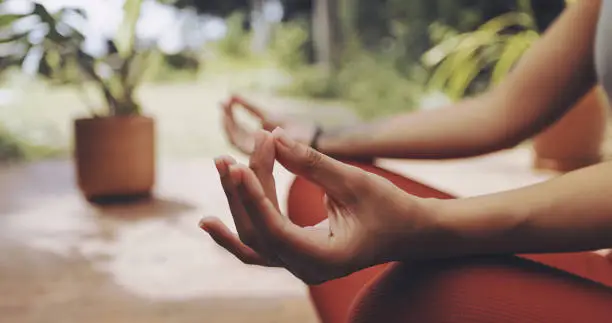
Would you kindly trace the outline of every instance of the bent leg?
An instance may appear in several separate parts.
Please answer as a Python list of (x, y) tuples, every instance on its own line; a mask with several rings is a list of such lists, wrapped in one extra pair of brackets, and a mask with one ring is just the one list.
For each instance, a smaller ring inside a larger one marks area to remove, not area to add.
[[(438, 261), (420, 265), (400, 263), (379, 266), (361, 271), (350, 276), (310, 288), (310, 295), (323, 323), (344, 323), (350, 321), (356, 323), (383, 322), (598, 322), (612, 322), (612, 264), (604, 258), (590, 253), (530, 255)], [(311, 226), (323, 221), (327, 216), (323, 202), (323, 190), (299, 177), (294, 183), (289, 194), (288, 209), (289, 217), (298, 225)], [(416, 196), (439, 198), (451, 198), (451, 196), (396, 174), (368, 165), (357, 165), (365, 170), (387, 178), (399, 187)]]
[[(323, 323), (343, 323), (347, 322), (350, 307), (359, 291), (369, 282), (384, 271), (388, 265), (382, 265), (357, 272), (350, 276), (329, 282), (321, 285), (309, 287), (311, 298)], [(324, 192), (315, 185), (302, 178), (297, 178), (291, 187), (288, 199), (288, 215), (294, 223), (303, 226), (312, 226), (326, 219), (327, 215), (323, 201)], [(449, 195), (430, 188), (424, 185), (388, 171), (369, 165), (357, 165), (365, 170), (387, 178), (399, 187), (412, 194), (417, 196), (435, 198), (450, 198)]]
[[(367, 323), (382, 322), (391, 323), (424, 322), (473, 322), (477, 323), (544, 322), (585, 322), (602, 323), (612, 321), (612, 288), (594, 282), (542, 264), (518, 257), (498, 257), (449, 260), (417, 264), (398, 263), (393, 265), (362, 290), (350, 314), (350, 323)], [(591, 257), (589, 253), (566, 255), (579, 264)], [(595, 265), (612, 273), (612, 266), (601, 256)], [(544, 256), (537, 261), (546, 261)]]

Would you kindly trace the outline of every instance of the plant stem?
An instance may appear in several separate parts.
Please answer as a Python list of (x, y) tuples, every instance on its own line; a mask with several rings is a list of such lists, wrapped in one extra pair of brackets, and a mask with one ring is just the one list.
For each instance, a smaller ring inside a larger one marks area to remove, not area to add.
[(83, 84), (83, 82), (79, 82), (77, 85), (77, 92), (79, 96), (83, 102), (87, 107), (93, 117), (99, 117), (98, 113), (95, 111), (95, 107), (92, 103), (92, 101), (87, 94), (85, 87)]
[(517, 6), (519, 10), (520, 11), (528, 14), (533, 17), (534, 15), (534, 13), (531, 0), (517, 0)]
[(108, 106), (110, 115), (116, 115), (117, 111), (117, 102), (109, 88), (102, 78), (100, 78), (91, 67), (84, 64), (81, 60), (77, 59), (82, 71), (83, 71), (93, 80), (99, 85), (102, 91)]

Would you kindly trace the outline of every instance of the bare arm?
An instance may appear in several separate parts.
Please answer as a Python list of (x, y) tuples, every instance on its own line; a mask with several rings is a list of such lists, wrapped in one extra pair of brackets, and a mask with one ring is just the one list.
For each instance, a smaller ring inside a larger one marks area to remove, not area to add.
[(432, 252), (441, 256), (453, 256), (481, 254), (559, 252), (570, 252), (601, 249), (612, 247), (612, 201), (609, 196), (612, 189), (612, 163), (605, 163), (571, 173), (544, 183), (525, 188), (486, 196), (457, 200), (432, 202), (439, 203), (437, 211), (439, 228), (444, 242), (444, 248), (435, 247)]
[(525, 56), (510, 76), (495, 89), (478, 97), (441, 109), (406, 114), (357, 126), (326, 132), (319, 140), (318, 147), (323, 153), (339, 157), (451, 158), (473, 156), (512, 147), (535, 134), (563, 116), (596, 82), (593, 54), (595, 33), (601, 0), (580, 1), (569, 7), (551, 28)]

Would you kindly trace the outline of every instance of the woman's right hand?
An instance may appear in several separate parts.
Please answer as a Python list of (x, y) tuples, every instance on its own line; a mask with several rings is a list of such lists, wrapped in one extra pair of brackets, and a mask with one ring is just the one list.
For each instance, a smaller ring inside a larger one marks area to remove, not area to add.
[[(318, 284), (350, 274), (361, 269), (387, 262), (406, 259), (421, 259), (439, 254), (439, 246), (446, 248), (447, 244), (439, 239), (436, 215), (439, 202), (409, 195), (386, 179), (337, 161), (286, 137), (283, 131), (279, 129), (272, 134), (260, 131), (256, 132), (257, 146), (251, 158), (249, 167), (240, 165), (230, 157), (217, 159), (216, 164), (238, 234), (231, 232), (226, 225), (217, 218), (207, 216), (199, 225), (221, 246), (247, 264), (284, 268), (308, 284)], [(273, 172), (275, 161), (283, 165), (287, 170), (316, 184), (324, 190), (329, 222), (327, 227), (323, 226), (304, 228), (298, 226), (281, 214)]]
[(233, 146), (245, 154), (249, 155), (254, 152), (255, 140), (255, 133), (236, 121), (235, 112), (235, 108), (243, 108), (250, 114), (258, 119), (262, 128), (267, 131), (271, 131), (278, 127), (283, 128), (286, 134), (292, 139), (303, 144), (310, 145), (315, 135), (317, 128), (314, 122), (306, 122), (295, 119), (282, 114), (269, 112), (253, 105), (237, 95), (233, 95), (227, 102), (222, 104), (223, 110), (223, 122), (225, 133), (228, 139)]

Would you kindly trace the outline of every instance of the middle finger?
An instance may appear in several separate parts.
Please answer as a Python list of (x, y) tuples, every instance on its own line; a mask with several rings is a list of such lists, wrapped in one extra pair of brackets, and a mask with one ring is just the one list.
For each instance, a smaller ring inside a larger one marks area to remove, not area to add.
[(221, 157), (214, 161), (219, 173), (221, 183), (223, 187), (236, 228), (241, 241), (252, 248), (257, 248), (256, 243), (256, 233), (253, 224), (248, 216), (241, 200), (239, 197), (236, 187), (231, 178), (231, 168), (237, 163), (232, 157)]
[(266, 195), (272, 202), (277, 209), (280, 210), (277, 197), (275, 181), (273, 174), (273, 170), (275, 161), (275, 147), (273, 139), (270, 133), (262, 130), (255, 132), (255, 148), (253, 154), (251, 155), (249, 168), (251, 168), (259, 180), (264, 190)]

